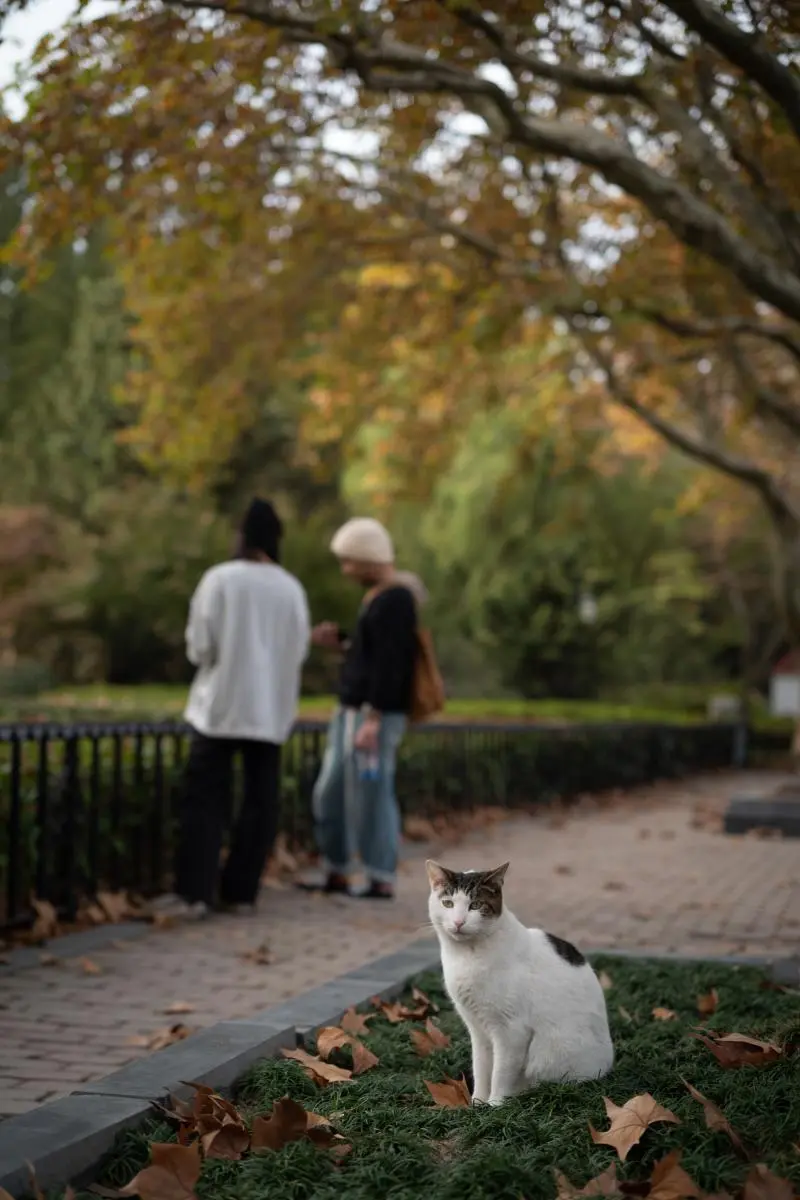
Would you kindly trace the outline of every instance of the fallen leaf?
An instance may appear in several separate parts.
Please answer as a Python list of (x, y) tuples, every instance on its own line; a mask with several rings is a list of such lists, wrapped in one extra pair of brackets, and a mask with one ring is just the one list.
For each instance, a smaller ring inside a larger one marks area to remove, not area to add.
[[(773, 980), (765, 978), (760, 981), (759, 986), (760, 990), (772, 991), (785, 994), (795, 991), (791, 987), (777, 983)], [(791, 922), (785, 922), (788, 924)], [(795, 924), (793, 921), (791, 924)]]
[(351, 1041), (351, 1035), (345, 1032), (340, 1026), (328, 1026), (320, 1029), (317, 1033), (316, 1038), (317, 1052), (326, 1061), (334, 1050), (349, 1045)]
[(29, 1178), (29, 1188), (35, 1200), (47, 1200), (38, 1184), (35, 1169), (31, 1161), (25, 1160), (25, 1164), (28, 1170)]
[(329, 1063), (324, 1062), (321, 1058), (309, 1054), (302, 1049), (290, 1050), (283, 1049), (281, 1053), (284, 1057), (298, 1062), (311, 1079), (320, 1086), (326, 1086), (331, 1083), (351, 1081), (353, 1072), (345, 1068), (341, 1068)]
[(753, 1166), (745, 1182), (741, 1200), (793, 1200), (793, 1186), (789, 1181), (775, 1175), (764, 1164), (760, 1163)]
[(719, 999), (717, 990), (713, 988), (707, 993), (698, 995), (697, 1000), (697, 1005), (698, 1013), (703, 1016), (709, 1016), (714, 1014), (717, 1010)]
[(139, 1196), (143, 1200), (196, 1200), (194, 1189), (201, 1172), (200, 1146), (196, 1143), (185, 1147), (170, 1143), (155, 1143), (150, 1146), (151, 1164), (138, 1173), (130, 1183), (119, 1191), (121, 1196)]
[(699, 1032), (694, 1032), (690, 1036), (704, 1044), (712, 1053), (723, 1069), (732, 1069), (748, 1066), (756, 1067), (770, 1065), (782, 1057), (784, 1053), (780, 1046), (770, 1042), (765, 1042), (753, 1037), (736, 1033), (721, 1036), (717, 1035), (709, 1036)]
[(113, 893), (104, 891), (97, 894), (97, 901), (107, 920), (111, 923), (119, 923), (131, 914), (131, 908), (127, 896), (124, 892)]
[(677, 1150), (671, 1152), (654, 1166), (650, 1180), (651, 1189), (648, 1194), (648, 1200), (690, 1200), (703, 1194), (698, 1186), (680, 1165), (681, 1153)]
[(306, 1112), (306, 1122), (309, 1129), (325, 1126), (330, 1126), (334, 1118), (330, 1116), (323, 1115), (311, 1112)]
[(173, 1015), (190, 1014), (195, 1011), (194, 1007), (190, 1004), (185, 1002), (178, 1001), (171, 1004), (166, 1008), (163, 1011), (165, 1015)]
[(30, 938), (32, 942), (38, 943), (54, 936), (58, 930), (58, 913), (54, 906), (48, 901), (31, 897), (31, 904), (36, 914), (36, 919), (31, 929)]
[(727, 1133), (734, 1145), (742, 1152), (744, 1148), (741, 1140), (728, 1121), (721, 1109), (681, 1076), (681, 1080), (693, 1098), (703, 1105), (707, 1127), (713, 1131)]
[(171, 1026), (162, 1028), (151, 1034), (134, 1036), (127, 1041), (129, 1045), (152, 1050), (158, 1050), (185, 1039), (193, 1033), (193, 1029), (180, 1022)]
[(451, 1038), (435, 1025), (432, 1020), (428, 1019), (424, 1030), (411, 1030), (411, 1039), (418, 1054), (422, 1057), (427, 1057), (437, 1049), (449, 1046), (451, 1042)]
[(569, 1181), (565, 1175), (554, 1169), (558, 1200), (574, 1200), (578, 1197), (611, 1196), (621, 1195), (619, 1182), (616, 1173), (616, 1165), (613, 1161), (608, 1168), (579, 1189)]
[(328, 1148), (345, 1140), (330, 1128), (330, 1119), (306, 1111), (303, 1106), (287, 1097), (274, 1102), (271, 1114), (257, 1116), (253, 1122), (251, 1145), (254, 1151), (268, 1150), (278, 1151), (288, 1144), (306, 1137), (320, 1148)]
[(240, 953), (239, 957), (245, 961), (250, 962), (256, 965), (270, 965), (273, 961), (273, 955), (267, 943), (263, 943), (259, 946)]
[(660, 1021), (670, 1021), (677, 1018), (676, 1012), (665, 1007), (656, 1006), (652, 1011), (653, 1018)]
[[(428, 997), (425, 993), (415, 986), (412, 989), (412, 997), (420, 1007), (424, 1007), (434, 1013), (439, 1013), (439, 1006)], [(426, 1013), (420, 1013), (423, 1017)]]
[(640, 1140), (649, 1127), (655, 1123), (667, 1121), (680, 1125), (680, 1120), (669, 1110), (659, 1105), (652, 1095), (645, 1093), (632, 1097), (621, 1107), (614, 1104), (609, 1098), (604, 1097), (606, 1112), (611, 1124), (607, 1131), (597, 1132), (590, 1123), (589, 1128), (592, 1139), (596, 1144), (609, 1145), (618, 1152), (620, 1160), (624, 1162), (629, 1152)]
[(84, 974), (89, 975), (99, 975), (103, 973), (102, 968), (88, 957), (82, 957), (79, 961), (79, 965)]
[(117, 1200), (122, 1194), (116, 1189), (107, 1188), (98, 1184), (90, 1184), (86, 1190), (107, 1200)]
[(363, 1035), (369, 1032), (367, 1021), (372, 1020), (375, 1014), (360, 1014), (354, 1008), (350, 1008), (343, 1016), (341, 1022), (341, 1028), (346, 1032), (355, 1036)]
[(205, 1158), (218, 1158), (233, 1161), (238, 1161), (249, 1147), (250, 1143), (250, 1136), (243, 1124), (230, 1118), (218, 1128), (211, 1130), (200, 1138)]
[(353, 1062), (353, 1075), (358, 1076), (370, 1070), (379, 1064), (380, 1060), (370, 1049), (357, 1039), (353, 1039), (351, 1043), (351, 1047)]
[(604, 991), (609, 991), (613, 986), (613, 981), (610, 975), (605, 971), (601, 971), (598, 977), (601, 986)]
[(107, 920), (107, 916), (103, 909), (97, 904), (89, 903), (81, 911), (79, 915), (95, 925), (100, 925), (105, 924)]
[(470, 1094), (464, 1077), (458, 1080), (445, 1076), (444, 1081), (439, 1083), (424, 1080), (425, 1085), (434, 1101), (436, 1106), (451, 1108), (469, 1107), (471, 1102)]

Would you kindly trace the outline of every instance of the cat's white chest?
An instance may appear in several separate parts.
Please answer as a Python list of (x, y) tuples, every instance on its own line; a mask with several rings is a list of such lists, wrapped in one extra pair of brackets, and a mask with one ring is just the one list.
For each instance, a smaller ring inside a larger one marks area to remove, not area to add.
[(488, 964), (472, 953), (468, 956), (446, 955), (443, 960), (444, 976), (447, 989), (456, 1007), (465, 1015), (479, 1019), (482, 1023), (488, 1020), (502, 1022), (508, 1018), (508, 1004), (504, 1002), (503, 990), (498, 988)]

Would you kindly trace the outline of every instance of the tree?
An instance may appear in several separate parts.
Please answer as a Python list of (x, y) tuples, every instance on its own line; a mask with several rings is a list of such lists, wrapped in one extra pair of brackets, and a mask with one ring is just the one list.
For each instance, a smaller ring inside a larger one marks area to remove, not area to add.
[[(173, 246), (258, 245), (277, 288), (309, 278), (316, 257), (348, 229), (378, 243), (380, 261), (406, 260), (410, 252), (443, 258), (469, 294), (501, 281), (502, 315), (514, 320), (531, 308), (565, 324), (579, 349), (577, 369), (602, 379), (614, 398), (680, 450), (749, 487), (766, 507), (779, 549), (781, 600), (795, 640), (800, 639), (800, 517), (797, 481), (786, 474), (786, 450), (796, 454), (800, 424), (796, 397), (800, 356), (800, 224), (797, 213), (800, 83), (796, 71), (796, 7), (780, 0), (567, 0), (509, 0), (493, 7), (460, 0), (377, 0), (366, 9), (331, 0), (139, 3), (70, 31), (60, 46), (43, 48), (29, 118), (8, 134), (12, 149), (21, 147), (39, 199), (24, 250), (32, 256), (79, 220), (117, 214), (132, 240), (162, 240), (167, 221)], [(372, 156), (333, 144), (332, 129), (356, 131)]]

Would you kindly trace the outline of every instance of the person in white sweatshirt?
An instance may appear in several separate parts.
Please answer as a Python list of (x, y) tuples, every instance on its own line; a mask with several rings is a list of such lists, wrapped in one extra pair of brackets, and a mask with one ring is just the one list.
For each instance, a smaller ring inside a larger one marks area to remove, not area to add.
[[(298, 580), (279, 565), (282, 525), (270, 503), (256, 498), (249, 507), (241, 528), (238, 558), (215, 566), (203, 575), (191, 601), (186, 637), (187, 657), (197, 668), (184, 715), (193, 732), (181, 807), (175, 870), (175, 891), (157, 901), (153, 908), (179, 916), (198, 917), (208, 914), (217, 897), (223, 908), (254, 906), (262, 874), (278, 829), (280, 750), (296, 720), (301, 671), (310, 643), (310, 621), (306, 593)], [(219, 862), (224, 830), (230, 813), (233, 761), (240, 752), (244, 770), (244, 800), (232, 834), (230, 851), (220, 877)]]

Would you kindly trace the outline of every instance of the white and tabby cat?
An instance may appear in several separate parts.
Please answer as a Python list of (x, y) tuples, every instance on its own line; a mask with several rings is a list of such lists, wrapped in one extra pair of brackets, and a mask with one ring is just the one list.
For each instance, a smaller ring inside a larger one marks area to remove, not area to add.
[(613, 1054), (604, 994), (594, 971), (574, 946), (538, 928), (527, 929), (503, 904), (503, 883), (509, 863), (490, 871), (455, 872), (430, 860), (426, 863), (431, 887), (429, 914), (441, 946), (441, 958), (446, 989), (471, 1036), (474, 1080), (473, 1103), (501, 1104), (505, 1099), (545, 1081), (579, 1081), (600, 1078), (612, 1068)]

